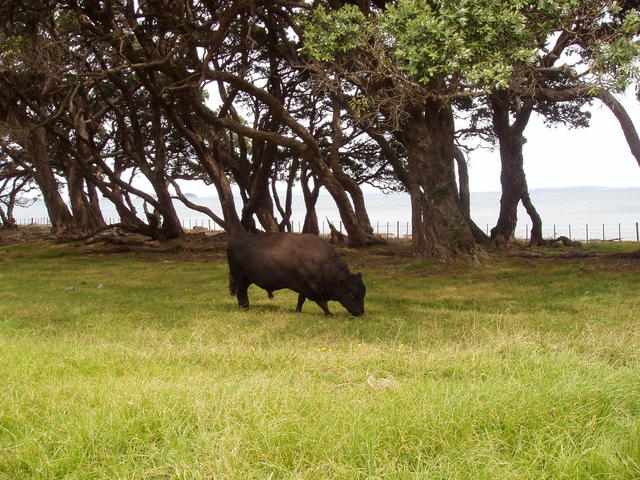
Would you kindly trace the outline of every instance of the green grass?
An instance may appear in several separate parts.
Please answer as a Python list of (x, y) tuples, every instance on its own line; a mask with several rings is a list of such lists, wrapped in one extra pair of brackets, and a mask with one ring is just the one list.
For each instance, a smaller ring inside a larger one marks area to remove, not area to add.
[(640, 264), (605, 260), (494, 260), (481, 268), (456, 266), (448, 269), (412, 260), (381, 268), (378, 259), (364, 254), (367, 313), (353, 318), (337, 304), (330, 305), (336, 317), (325, 319), (316, 304), (306, 304), (302, 314), (295, 314), (296, 293), (280, 290), (271, 302), (264, 291), (250, 287), (251, 309), (240, 312), (228, 293), (226, 264), (175, 260), (171, 255), (82, 255), (74, 247), (39, 243), (0, 247), (0, 480), (8, 479), (504, 479), (638, 479), (640, 472)]

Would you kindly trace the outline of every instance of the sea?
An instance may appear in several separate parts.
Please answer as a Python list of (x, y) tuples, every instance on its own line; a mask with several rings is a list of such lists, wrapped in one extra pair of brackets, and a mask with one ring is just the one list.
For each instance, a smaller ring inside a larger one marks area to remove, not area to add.
[[(578, 240), (617, 240), (634, 241), (639, 240), (638, 225), (640, 221), (640, 188), (571, 187), (567, 188), (534, 189), (530, 191), (532, 201), (543, 221), (543, 237), (554, 238), (562, 235)], [(375, 190), (366, 190), (364, 194), (368, 212), (373, 226), (377, 233), (393, 237), (403, 237), (410, 234), (410, 201), (407, 193), (385, 193)], [(500, 192), (471, 192), (471, 216), (478, 226), (487, 232), (497, 221), (500, 202)], [(342, 229), (338, 212), (328, 192), (322, 191), (318, 200), (317, 211), (322, 231), (329, 232), (327, 221)], [(180, 202), (175, 201), (176, 209), (185, 228), (220, 229), (207, 216), (186, 207)], [(20, 224), (48, 222), (46, 209), (42, 200), (37, 200), (32, 206), (16, 209), (15, 216)], [(301, 191), (294, 191), (292, 207), (292, 222), (294, 231), (299, 231), (304, 219), (305, 209)], [(521, 205), (519, 209), (516, 237), (524, 239), (528, 238), (532, 223)], [(221, 209), (217, 196), (198, 196), (191, 194), (190, 201), (206, 206), (220, 215)], [(119, 222), (114, 206), (107, 200), (102, 199), (103, 216), (111, 223)], [(141, 215), (143, 211), (141, 202), (137, 207)], [(238, 196), (235, 204), (242, 205)]]

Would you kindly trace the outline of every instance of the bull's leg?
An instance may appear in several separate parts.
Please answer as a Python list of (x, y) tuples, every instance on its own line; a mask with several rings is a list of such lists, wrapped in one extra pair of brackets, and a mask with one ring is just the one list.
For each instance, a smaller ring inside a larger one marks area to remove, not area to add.
[(329, 311), (327, 301), (325, 300), (319, 300), (321, 301), (316, 301), (316, 302), (324, 312), (325, 316), (327, 317), (331, 317), (334, 315)]
[(296, 308), (296, 312), (300, 313), (302, 309), (302, 307), (306, 299), (306, 297), (300, 293), (298, 297), (297, 307)]
[(248, 293), (248, 288), (250, 283), (246, 278), (242, 278), (242, 277), (236, 280), (236, 294), (238, 302), (239, 307), (246, 310), (249, 306)]

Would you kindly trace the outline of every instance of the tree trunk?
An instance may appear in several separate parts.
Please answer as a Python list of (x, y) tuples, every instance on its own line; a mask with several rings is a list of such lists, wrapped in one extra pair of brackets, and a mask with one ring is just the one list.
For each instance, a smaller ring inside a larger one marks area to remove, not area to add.
[(169, 183), (166, 178), (167, 156), (165, 141), (165, 132), (162, 126), (162, 121), (161, 104), (156, 98), (152, 103), (152, 113), (151, 118), (153, 137), (154, 154), (153, 159), (148, 166), (144, 158), (140, 158), (140, 166), (143, 171), (152, 185), (157, 197), (157, 209), (162, 218), (162, 223), (159, 229), (159, 237), (162, 239), (170, 239), (179, 238), (184, 235), (180, 220), (175, 209), (169, 190)]
[(205, 149), (199, 144), (196, 151), (216, 190), (221, 207), (223, 218), (225, 222), (225, 230), (230, 233), (245, 231), (237, 212), (232, 190), (230, 182), (225, 174), (223, 166)]
[(6, 215), (2, 209), (1, 207), (0, 210), (0, 220), (3, 229), (12, 229), (16, 228), (16, 225), (11, 220), (7, 213)]
[(92, 208), (84, 190), (85, 181), (78, 171), (77, 167), (71, 167), (67, 172), (67, 182), (68, 192), (74, 219), (75, 233), (82, 234), (91, 232), (106, 225), (101, 215), (96, 215), (96, 211)]
[(277, 153), (277, 146), (273, 144), (265, 144), (265, 142), (255, 141), (252, 158), (255, 162), (254, 166), (258, 169), (252, 173), (248, 191), (249, 197), (247, 202), (243, 206), (241, 222), (246, 229), (249, 229), (251, 225), (251, 217), (255, 214), (258, 220), (265, 231), (275, 232), (279, 231), (279, 227), (273, 213), (273, 203), (269, 193), (269, 183), (272, 171), (272, 167), (275, 161)]
[(491, 230), (491, 239), (498, 246), (506, 246), (514, 236), (517, 223), (517, 211), (518, 203), (522, 201), (532, 222), (531, 246), (538, 246), (542, 241), (542, 221), (530, 199), (524, 169), (523, 147), (524, 139), (523, 132), (527, 124), (533, 109), (533, 103), (527, 103), (517, 112), (513, 124), (509, 124), (509, 98), (505, 92), (495, 92), (490, 99), (493, 111), (493, 122), (494, 130), (499, 140), (501, 165), (501, 181), (502, 191), (499, 216), (497, 223)]
[(291, 232), (293, 231), (293, 226), (291, 222), (292, 211), (293, 189), (299, 167), (299, 159), (294, 157), (289, 167), (287, 179), (287, 184), (284, 205), (282, 205), (276, 189), (276, 178), (274, 175), (271, 180), (272, 195), (282, 219), (279, 223), (279, 230)]
[(89, 181), (85, 181), (89, 200), (89, 204), (94, 216), (99, 219), (100, 223), (106, 225), (106, 221), (105, 221), (102, 213), (100, 204), (99, 197), (96, 187), (91, 183)]
[(92, 148), (93, 137), (88, 131), (85, 119), (86, 99), (85, 95), (77, 95), (70, 111), (73, 115), (73, 122), (77, 140), (75, 152), (69, 152), (63, 160), (67, 182), (69, 197), (73, 214), (76, 233), (83, 234), (94, 231), (101, 227), (106, 226), (99, 207), (92, 203), (84, 191), (85, 181), (84, 173), (91, 159), (93, 153)]
[[(203, 111), (210, 113), (200, 104), (201, 100), (197, 90), (190, 91), (177, 98), (180, 108), (176, 108), (171, 104), (163, 104), (164, 111), (168, 118), (193, 147), (200, 163), (208, 175), (216, 190), (221, 207), (224, 223), (223, 228), (230, 233), (241, 231), (245, 231), (237, 212), (230, 183), (225, 173), (223, 164), (220, 158), (221, 148), (212, 135), (211, 126), (201, 118), (192, 118), (190, 106), (197, 111)], [(183, 117), (188, 120), (184, 122)]]
[(340, 115), (341, 109), (339, 99), (335, 95), (332, 99), (332, 141), (329, 154), (329, 162), (333, 173), (335, 177), (349, 195), (351, 199), (356, 217), (361, 229), (369, 235), (373, 235), (373, 229), (367, 212), (363, 194), (359, 185), (348, 175), (343, 171), (339, 150), (344, 145), (344, 140), (341, 126), (342, 124)]
[(162, 223), (159, 230), (161, 239), (173, 239), (182, 237), (184, 234), (181, 223), (174, 206), (168, 188), (168, 183), (164, 178), (164, 172), (157, 171), (154, 175), (156, 177), (152, 183), (157, 196), (158, 210), (162, 218)]
[(475, 244), (468, 222), (460, 207), (453, 166), (454, 156), (454, 128), (452, 111), (449, 106), (437, 101), (426, 102), (424, 113), (414, 108), (399, 137), (406, 147), (408, 158), (408, 172), (412, 214), (412, 239), (414, 253), (419, 256), (447, 260), (457, 256), (472, 254)]
[(620, 125), (630, 150), (640, 167), (640, 140), (632, 120), (624, 107), (610, 92), (603, 90), (599, 90), (596, 96), (605, 104), (616, 117)]
[(525, 182), (522, 198), (523, 205), (525, 208), (532, 222), (532, 226), (530, 234), (530, 246), (533, 247), (541, 246), (543, 244), (542, 231), (542, 221), (540, 216), (530, 200), (528, 189)]
[[(0, 185), (0, 216), (1, 224), (3, 229), (13, 229), (17, 228), (17, 223), (13, 213), (18, 200), (19, 195), (22, 193), (22, 188), (30, 182), (31, 176), (23, 177), (5, 178)], [(5, 210), (3, 210), (2, 205), (4, 205)]]
[(301, 184), (306, 210), (302, 232), (303, 233), (312, 233), (318, 235), (320, 234), (319, 224), (315, 206), (319, 195), (320, 185), (318, 181), (314, 179), (314, 184), (313, 188), (309, 188), (309, 181), (314, 177), (308, 174), (308, 170), (305, 165), (302, 170), (301, 175)]
[(524, 188), (525, 180), (522, 164), (522, 147), (521, 143), (499, 135), (500, 141), (501, 177), (500, 175), (502, 190), (499, 215), (496, 226), (491, 229), (491, 239), (499, 246), (506, 246), (514, 235), (517, 223), (517, 208), (522, 196)]
[(454, 151), (454, 157), (458, 170), (458, 182), (459, 188), (458, 195), (460, 208), (465, 218), (469, 224), (472, 234), (476, 242), (485, 244), (489, 242), (490, 239), (481, 228), (478, 227), (471, 217), (470, 208), (470, 198), (469, 179), (467, 163), (461, 150), (456, 147)]
[(43, 200), (47, 209), (52, 226), (52, 232), (61, 235), (72, 233), (74, 229), (73, 218), (67, 206), (61, 197), (47, 151), (47, 135), (44, 127), (36, 127), (30, 131), (27, 140), (27, 148), (34, 171), (34, 178), (43, 196)]
[(318, 148), (306, 152), (306, 161), (322, 184), (327, 190), (334, 200), (338, 209), (341, 219), (348, 235), (349, 246), (354, 247), (361, 247), (377, 242), (374, 237), (363, 229), (357, 218), (344, 188), (335, 177), (324, 161)]

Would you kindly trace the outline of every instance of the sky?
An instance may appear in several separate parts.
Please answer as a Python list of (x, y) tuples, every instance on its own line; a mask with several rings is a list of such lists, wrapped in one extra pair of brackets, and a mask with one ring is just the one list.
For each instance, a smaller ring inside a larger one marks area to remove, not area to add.
[[(564, 127), (550, 128), (544, 125), (540, 118), (533, 117), (524, 133), (528, 141), (524, 146), (524, 163), (529, 189), (581, 186), (626, 187), (640, 187), (640, 167), (630, 151), (617, 119), (602, 103), (596, 100), (591, 107), (592, 117), (590, 127), (582, 129), (568, 129)], [(476, 150), (469, 155), (470, 191), (475, 192), (500, 191), (500, 172), (499, 151), (480, 151)], [(640, 103), (631, 93), (624, 96), (617, 96), (640, 131)]]

